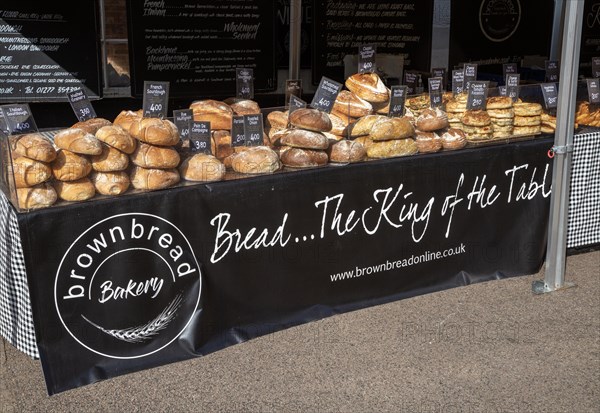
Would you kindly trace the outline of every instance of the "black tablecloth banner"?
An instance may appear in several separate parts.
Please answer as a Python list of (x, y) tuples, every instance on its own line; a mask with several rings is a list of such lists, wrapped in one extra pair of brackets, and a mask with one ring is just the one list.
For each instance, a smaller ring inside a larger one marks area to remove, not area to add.
[(537, 272), (542, 264), (546, 243), (551, 181), (551, 163), (546, 154), (552, 143), (548, 138), (523, 143), (317, 169), (190, 186), (47, 209), (19, 216), (26, 258), (38, 344), (49, 393), (56, 393), (111, 377), (198, 356), (272, 332), (339, 313), (461, 285)]

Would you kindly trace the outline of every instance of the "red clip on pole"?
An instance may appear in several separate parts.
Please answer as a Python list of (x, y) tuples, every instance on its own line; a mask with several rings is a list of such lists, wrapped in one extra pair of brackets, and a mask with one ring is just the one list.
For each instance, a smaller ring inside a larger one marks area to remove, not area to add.
[(547, 155), (550, 159), (554, 158), (555, 154), (554, 150), (552, 149), (554, 148), (552, 148), (548, 150)]

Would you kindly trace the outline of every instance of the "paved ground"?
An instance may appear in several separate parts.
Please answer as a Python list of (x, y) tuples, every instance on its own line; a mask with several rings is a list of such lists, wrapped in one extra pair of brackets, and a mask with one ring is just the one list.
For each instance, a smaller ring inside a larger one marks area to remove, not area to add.
[(544, 278), (541, 274), (479, 284), (413, 298), (325, 319), (266, 336), (196, 359), (128, 375), (47, 397), (40, 365), (4, 342), (0, 342), (0, 412), (88, 412), (183, 411), (216, 412), (403, 412), (411, 413), (498, 412), (598, 413), (600, 404), (600, 251), (595, 251), (568, 257), (567, 280), (577, 283), (577, 287), (541, 296), (531, 295), (531, 281)]

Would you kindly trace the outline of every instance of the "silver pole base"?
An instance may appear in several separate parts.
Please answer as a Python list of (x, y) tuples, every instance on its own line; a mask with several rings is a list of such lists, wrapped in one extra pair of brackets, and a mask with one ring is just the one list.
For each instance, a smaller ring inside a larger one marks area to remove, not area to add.
[(540, 280), (532, 282), (532, 292), (537, 295), (559, 291), (569, 288), (576, 287), (576, 284), (571, 282), (564, 282), (562, 286), (558, 288), (552, 288), (551, 286), (547, 285), (545, 281)]

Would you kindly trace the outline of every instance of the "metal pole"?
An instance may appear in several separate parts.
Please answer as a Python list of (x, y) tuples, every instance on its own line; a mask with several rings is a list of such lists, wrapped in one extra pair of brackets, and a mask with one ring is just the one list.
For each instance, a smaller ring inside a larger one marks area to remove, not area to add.
[(559, 60), (560, 55), (561, 51), (561, 39), (563, 36), (563, 32), (564, 14), (565, 8), (564, 10), (565, 0), (555, 0), (553, 26), (551, 42), (550, 56), (550, 60)]
[(107, 57), (106, 36), (106, 25), (105, 4), (104, 0), (99, 0), (98, 5), (100, 13), (100, 25), (101, 47), (102, 63), (103, 89), (109, 88), (108, 79)]
[(300, 59), (301, 25), (302, 13), (301, 0), (290, 0), (290, 31), (289, 54), (289, 72), (288, 79), (299, 79), (300, 71)]
[(573, 0), (566, 2), (566, 11), (563, 29), (563, 36), (560, 71), (560, 85), (557, 110), (557, 125), (555, 133), (555, 144), (553, 148), (556, 154), (554, 159), (550, 218), (546, 262), (545, 278), (543, 282), (539, 281), (533, 283), (533, 292), (538, 293), (551, 292), (565, 287), (564, 276), (566, 265), (566, 246), (571, 165), (572, 160), (574, 119), (576, 99), (578, 67), (583, 14), (584, 0)]

